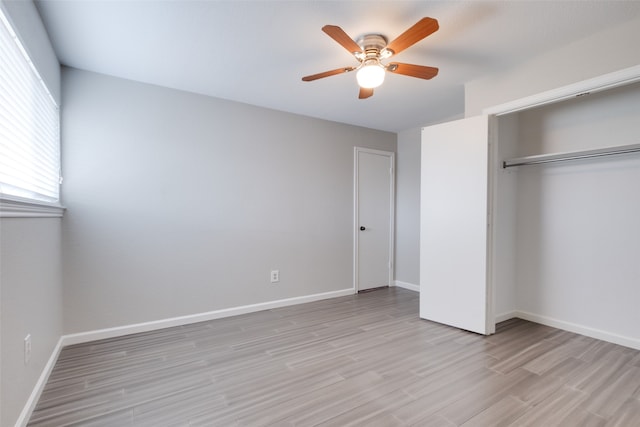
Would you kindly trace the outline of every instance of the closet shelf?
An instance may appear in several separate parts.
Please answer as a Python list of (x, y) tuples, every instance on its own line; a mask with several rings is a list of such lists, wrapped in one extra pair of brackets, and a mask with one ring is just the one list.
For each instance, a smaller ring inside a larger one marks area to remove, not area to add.
[(525, 165), (529, 165), (564, 161), (598, 157), (631, 153), (640, 152), (640, 144), (628, 144), (630, 145), (615, 146), (598, 149), (585, 150), (569, 152), (544, 154), (521, 157), (508, 159), (503, 161), (503, 168)]

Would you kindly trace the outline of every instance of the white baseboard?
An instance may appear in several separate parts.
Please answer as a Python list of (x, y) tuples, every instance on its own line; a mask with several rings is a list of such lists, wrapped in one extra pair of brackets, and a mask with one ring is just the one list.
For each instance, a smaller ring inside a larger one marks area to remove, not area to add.
[(495, 315), (495, 323), (499, 323), (510, 319), (518, 317), (518, 312), (516, 311), (510, 311), (508, 312), (507, 312)]
[(65, 335), (61, 336), (41, 374), (14, 427), (22, 427), (26, 426), (63, 347), (101, 339), (110, 338), (171, 327), (228, 317), (260, 311), (349, 295), (355, 294), (354, 288), (340, 290), (266, 302), (218, 310), (191, 315), (177, 317), (142, 323)]
[(420, 288), (419, 285), (417, 285), (410, 283), (396, 280), (395, 282), (394, 280), (394, 286), (400, 287), (406, 289), (418, 292), (420, 292)]
[[(91, 331), (61, 336), (44, 368), (15, 425), (17, 427), (25, 427), (34, 409), (60, 353), (64, 346), (120, 336), (141, 332), (145, 332), (174, 326), (178, 326), (221, 318), (321, 300), (350, 295), (356, 293), (354, 287), (342, 290), (266, 302), (218, 310), (202, 313), (118, 327)], [(640, 339), (620, 335), (556, 319), (521, 311), (513, 311), (496, 315), (495, 319), (496, 323), (516, 317), (526, 320), (576, 333), (639, 350), (640, 350)], [(394, 285), (403, 288), (419, 292), (419, 286), (414, 284), (395, 280)]]
[(207, 312), (141, 323), (65, 335), (61, 338), (64, 346), (137, 333), (200, 322), (282, 307), (355, 294), (354, 288), (349, 288), (340, 290), (272, 301), (211, 311)]
[(552, 318), (522, 311), (516, 311), (514, 316), (522, 319), (576, 333), (631, 348), (640, 350), (640, 339), (621, 335), (581, 325)]
[(37, 403), (49, 377), (54, 367), (63, 346), (63, 338), (61, 337), (58, 341), (52, 353), (44, 367), (28, 399), (15, 424), (16, 427), (22, 427), (26, 426)]

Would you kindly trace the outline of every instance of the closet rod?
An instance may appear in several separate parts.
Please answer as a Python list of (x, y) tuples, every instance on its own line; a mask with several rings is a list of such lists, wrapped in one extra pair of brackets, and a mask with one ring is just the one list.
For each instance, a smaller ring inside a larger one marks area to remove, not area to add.
[(631, 153), (640, 152), (640, 144), (630, 144), (632, 145), (627, 145), (597, 149), (572, 152), (537, 155), (536, 155), (510, 159), (503, 161), (503, 168), (524, 165), (529, 165), (564, 161), (598, 157)]

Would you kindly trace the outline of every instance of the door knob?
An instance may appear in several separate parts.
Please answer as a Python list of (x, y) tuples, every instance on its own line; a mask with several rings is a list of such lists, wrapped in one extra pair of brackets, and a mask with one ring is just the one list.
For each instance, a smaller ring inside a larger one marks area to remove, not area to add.
[(366, 227), (364, 226), (360, 226), (360, 230), (362, 231), (366, 230)]

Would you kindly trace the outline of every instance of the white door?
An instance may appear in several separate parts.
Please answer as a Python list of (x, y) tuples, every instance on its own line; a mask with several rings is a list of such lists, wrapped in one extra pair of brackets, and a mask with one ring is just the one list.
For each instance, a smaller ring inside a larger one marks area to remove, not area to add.
[(355, 227), (354, 234), (354, 288), (359, 291), (390, 285), (393, 275), (392, 265), (393, 255), (394, 189), (394, 153), (355, 147), (354, 180), (355, 185), (354, 192)]
[(488, 174), (488, 116), (478, 116), (424, 128), (422, 133), (421, 176), (420, 289), (420, 317), (482, 334), (493, 333), (495, 328), (490, 307), (491, 300), (488, 276)]

